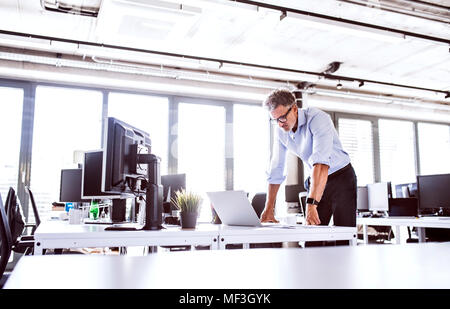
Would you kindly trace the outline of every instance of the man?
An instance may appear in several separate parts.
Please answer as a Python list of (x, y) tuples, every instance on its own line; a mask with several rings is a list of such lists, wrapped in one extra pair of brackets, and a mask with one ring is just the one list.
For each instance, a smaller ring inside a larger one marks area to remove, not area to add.
[(261, 216), (261, 222), (278, 222), (274, 216), (276, 196), (280, 186), (286, 177), (283, 173), (285, 166), (285, 159), (288, 150), (297, 155), (303, 162), (310, 175), (305, 182), (305, 188), (308, 192), (306, 211), (306, 225), (328, 225), (332, 216), (335, 226), (356, 226), (356, 176), (353, 168), (350, 163), (349, 155), (344, 151), (330, 117), (325, 112), (313, 107), (299, 109), (296, 104), (294, 95), (288, 90), (280, 89), (272, 92), (263, 103), (268, 108), (272, 121), (278, 124), (275, 136), (272, 159), (268, 173), (268, 193), (265, 208)]

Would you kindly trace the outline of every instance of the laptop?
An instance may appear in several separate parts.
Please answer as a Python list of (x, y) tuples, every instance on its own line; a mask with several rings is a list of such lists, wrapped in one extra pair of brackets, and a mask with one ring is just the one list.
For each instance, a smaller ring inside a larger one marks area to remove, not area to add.
[(206, 192), (215, 210), (223, 224), (233, 226), (271, 227), (295, 228), (297, 226), (277, 223), (261, 223), (260, 219), (257, 215), (253, 207), (247, 198), (247, 194), (243, 191), (221, 191), (217, 192)]

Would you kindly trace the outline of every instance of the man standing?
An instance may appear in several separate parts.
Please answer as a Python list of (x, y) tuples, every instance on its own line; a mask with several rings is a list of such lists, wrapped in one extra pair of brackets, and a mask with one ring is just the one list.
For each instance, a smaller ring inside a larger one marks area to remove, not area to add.
[(335, 226), (356, 226), (356, 176), (348, 155), (343, 149), (330, 116), (317, 108), (297, 108), (294, 95), (288, 90), (280, 89), (272, 92), (264, 102), (264, 106), (269, 110), (271, 121), (278, 124), (274, 141), (272, 158), (268, 172), (268, 193), (265, 208), (261, 216), (261, 222), (278, 222), (274, 216), (276, 196), (281, 183), (286, 179), (284, 173), (286, 155), (288, 150), (297, 155), (303, 162), (310, 175), (305, 182), (305, 188), (308, 192), (306, 211), (306, 224), (313, 225), (328, 225), (332, 216)]

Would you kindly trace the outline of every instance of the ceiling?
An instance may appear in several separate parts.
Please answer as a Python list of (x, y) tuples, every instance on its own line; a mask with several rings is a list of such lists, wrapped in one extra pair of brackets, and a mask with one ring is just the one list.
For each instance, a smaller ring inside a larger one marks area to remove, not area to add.
[[(255, 1), (123, 0), (44, 0), (40, 1), (18, 0), (1, 0), (0, 5), (0, 47), (24, 48), (80, 56), (85, 61), (101, 62), (124, 61), (143, 64), (148, 63), (220, 73), (231, 73), (246, 77), (258, 77), (273, 80), (306, 81), (326, 87), (333, 87), (339, 82), (347, 89), (422, 98), (449, 105), (450, 99), (444, 97), (450, 88), (450, 0), (426, 1), (398, 0), (393, 1), (337, 0), (310, 1), (304, 0)], [(322, 74), (331, 62), (340, 62), (339, 70), (326, 75)], [(40, 2), (51, 8), (62, 6), (67, 13), (44, 9)], [(169, 53), (165, 58), (144, 51)], [(80, 16), (81, 11), (94, 14), (90, 16)], [(366, 81), (362, 87), (360, 81)], [(70, 43), (77, 43), (74, 48)]]

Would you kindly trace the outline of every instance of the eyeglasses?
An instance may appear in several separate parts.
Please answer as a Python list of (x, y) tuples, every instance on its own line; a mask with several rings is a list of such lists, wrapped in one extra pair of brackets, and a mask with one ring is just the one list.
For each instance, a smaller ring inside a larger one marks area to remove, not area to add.
[(283, 123), (285, 123), (287, 121), (287, 117), (294, 105), (292, 105), (285, 114), (275, 119), (271, 118), (270, 120), (273, 124), (277, 124), (278, 122)]

